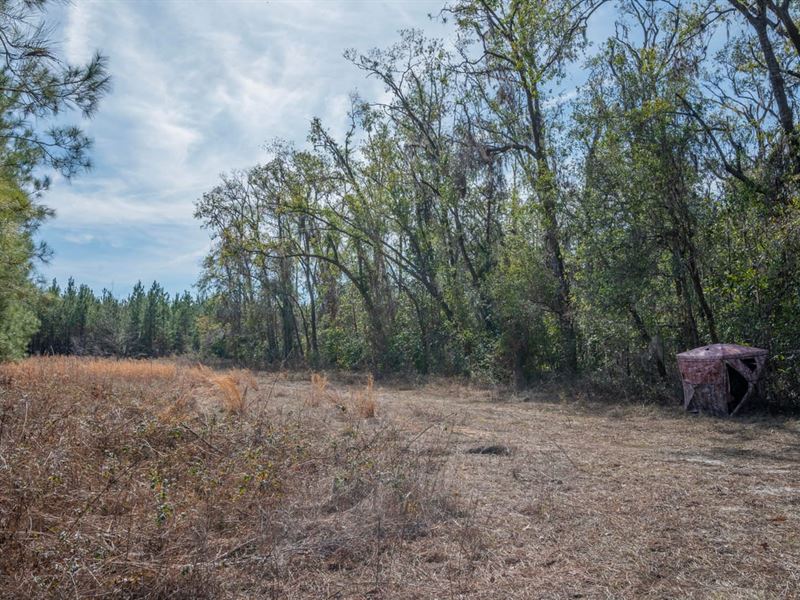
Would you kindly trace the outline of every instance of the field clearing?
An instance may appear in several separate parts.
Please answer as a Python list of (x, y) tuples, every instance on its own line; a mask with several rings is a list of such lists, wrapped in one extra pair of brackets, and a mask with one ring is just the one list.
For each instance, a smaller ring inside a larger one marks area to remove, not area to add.
[(800, 593), (800, 423), (795, 420), (752, 417), (736, 421), (699, 418), (669, 408), (591, 404), (568, 395), (542, 392), (525, 403), (511, 394), (444, 381), (421, 386), (380, 386), (366, 380), (344, 383), (317, 376), (310, 381), (286, 374), (247, 374), (172, 363), (62, 359), (35, 359), (0, 367), (0, 593), (3, 597), (250, 598), (796, 598)]

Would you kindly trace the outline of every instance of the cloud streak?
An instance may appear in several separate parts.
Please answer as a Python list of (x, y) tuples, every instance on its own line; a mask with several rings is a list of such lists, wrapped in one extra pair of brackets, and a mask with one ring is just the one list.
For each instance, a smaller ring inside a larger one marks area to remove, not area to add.
[(135, 2), (86, 0), (52, 8), (48, 17), (56, 21), (64, 55), (72, 62), (86, 61), (97, 47), (109, 56), (114, 89), (85, 130), (95, 139), (94, 170), (70, 183), (57, 179), (44, 201), (57, 211), (57, 217), (42, 228), (42, 236), (55, 250), (53, 261), (41, 269), (43, 276), (64, 280), (70, 275), (99, 289), (112, 285), (124, 293), (138, 280), (160, 279), (171, 292), (189, 287), (196, 281), (202, 256), (208, 248), (208, 239), (192, 216), (194, 200), (217, 182), (220, 173), (252, 165), (264, 159), (263, 143), (280, 136), (302, 145), (312, 116), (320, 116), (333, 131), (342, 130), (351, 90), (376, 98), (381, 92), (377, 81), (367, 80), (341, 57), (345, 47), (367, 48), (392, 44), (401, 28), (420, 27), (437, 36), (445, 31), (426, 17), (439, 9), (442, 1), (421, 0), (404, 6), (391, 2), (358, 1), (278, 2)]

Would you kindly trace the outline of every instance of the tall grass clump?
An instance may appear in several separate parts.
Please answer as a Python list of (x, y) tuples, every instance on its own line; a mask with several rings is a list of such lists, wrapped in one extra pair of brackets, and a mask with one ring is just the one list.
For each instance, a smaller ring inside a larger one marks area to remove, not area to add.
[(363, 388), (352, 390), (346, 393), (342, 393), (330, 386), (326, 375), (312, 372), (311, 379), (311, 388), (307, 403), (310, 407), (316, 407), (324, 403), (334, 406), (342, 412), (366, 419), (375, 418), (377, 405), (377, 395), (374, 388), (374, 377), (369, 374)]

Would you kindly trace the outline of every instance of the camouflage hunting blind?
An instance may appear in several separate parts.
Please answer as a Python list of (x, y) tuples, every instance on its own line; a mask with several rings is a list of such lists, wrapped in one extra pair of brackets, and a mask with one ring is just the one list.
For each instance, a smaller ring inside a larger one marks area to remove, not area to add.
[(684, 408), (688, 411), (701, 412), (719, 416), (734, 416), (753, 395), (761, 395), (761, 383), (767, 356), (767, 350), (731, 344), (712, 344), (677, 354), (677, 361), (683, 385), (684, 397)]

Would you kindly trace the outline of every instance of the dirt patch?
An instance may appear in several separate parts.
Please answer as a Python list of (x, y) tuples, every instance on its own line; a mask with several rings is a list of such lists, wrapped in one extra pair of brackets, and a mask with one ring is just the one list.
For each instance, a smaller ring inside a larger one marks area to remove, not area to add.
[[(440, 535), (412, 542), (407, 550), (422, 558), (411, 568), (403, 558), (396, 557), (381, 590), (387, 597), (552, 598), (792, 598), (800, 594), (800, 519), (800, 470), (791, 467), (800, 457), (800, 425), (797, 421), (756, 417), (735, 421), (701, 418), (658, 406), (612, 406), (549, 396), (546, 402), (497, 402), (497, 394), (458, 383), (442, 382), (410, 389), (376, 386), (377, 413), (413, 436), (427, 437), (433, 429), (448, 432), (454, 446), (445, 465), (457, 495), (463, 499), (469, 512), (455, 529), (440, 529)], [(470, 450), (501, 445), (514, 450), (499, 461)], [(342, 597), (361, 597), (353, 581), (341, 581)]]
[(506, 446), (500, 445), (489, 445), (487, 446), (480, 446), (468, 449), (467, 454), (495, 455), (502, 456), (508, 456), (512, 453), (511, 449)]

